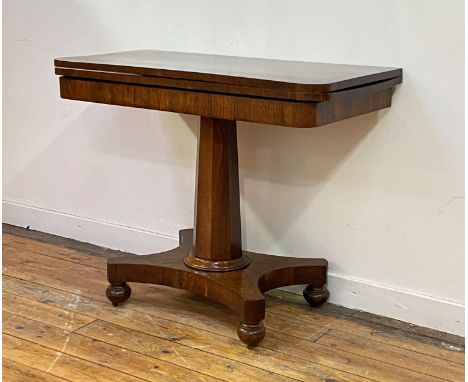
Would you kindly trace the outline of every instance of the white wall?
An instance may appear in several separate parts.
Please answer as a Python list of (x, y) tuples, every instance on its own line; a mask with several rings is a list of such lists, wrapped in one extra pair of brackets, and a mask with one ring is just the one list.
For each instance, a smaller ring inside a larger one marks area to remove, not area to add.
[(331, 301), (459, 334), (463, 334), (463, 202), (464, 80), (463, 1), (407, 0), (198, 1), (112, 0), (5, 0), (3, 15), (3, 175), (4, 221), (116, 248), (144, 253), (174, 246), (178, 230), (192, 226), (197, 124), (198, 117), (60, 100), (52, 63), (55, 57), (136, 49), (158, 49), (298, 60), (404, 67), (404, 82), (396, 91), (392, 108), (311, 130), (289, 129), (249, 123), (238, 123), (244, 247), (249, 250), (292, 256), (328, 257), (330, 264)]

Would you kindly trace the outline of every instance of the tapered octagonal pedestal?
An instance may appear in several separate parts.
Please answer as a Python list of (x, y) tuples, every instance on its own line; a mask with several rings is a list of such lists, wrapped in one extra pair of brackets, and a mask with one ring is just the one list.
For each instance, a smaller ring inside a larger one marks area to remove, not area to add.
[(240, 323), (237, 332), (240, 339), (249, 345), (257, 345), (265, 335), (265, 329), (262, 322), (265, 316), (265, 300), (263, 293), (268, 290), (282, 286), (297, 284), (309, 284), (305, 297), (314, 307), (324, 302), (327, 298), (315, 299), (309, 298), (315, 290), (326, 290), (327, 261), (322, 259), (296, 258), (273, 256), (242, 251), (241, 238), (236, 122), (202, 117), (200, 127), (197, 170), (197, 186), (195, 206), (195, 230), (180, 230), (180, 246), (167, 252), (143, 256), (127, 254), (117, 257), (113, 257), (108, 260), (108, 279), (110, 283), (106, 293), (113, 304), (118, 305), (130, 297), (131, 291), (128, 282), (154, 283), (187, 290), (213, 299), (227, 306), (239, 316)]

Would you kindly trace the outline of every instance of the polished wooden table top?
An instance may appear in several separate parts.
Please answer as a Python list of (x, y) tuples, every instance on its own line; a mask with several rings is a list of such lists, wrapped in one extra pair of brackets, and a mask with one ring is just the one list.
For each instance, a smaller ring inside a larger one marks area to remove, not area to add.
[(205, 117), (246, 121), (293, 127), (315, 127), (384, 108), (390, 107), (393, 90), (402, 80), (402, 69), (394, 68), (275, 60), (149, 50), (144, 50), (55, 59), (55, 73), (61, 76), (61, 94), (62, 98), (199, 115)]
[(173, 52), (153, 50), (139, 50), (79, 57), (60, 58), (55, 60), (55, 66), (64, 68), (84, 69), (105, 72), (174, 78), (205, 81), (210, 82), (276, 88), (314, 92), (329, 92), (367, 84), (378, 81), (401, 77), (402, 73), (401, 69), (379, 67), (278, 60), (205, 54)]
[(215, 55), (147, 50), (139, 50), (98, 55), (61, 58), (55, 60), (56, 74), (68, 76), (146, 85), (166, 86), (174, 88), (215, 92), (229, 94), (257, 96), (261, 97), (307, 101), (321, 101), (331, 99), (334, 92), (379, 83), (394, 85), (401, 82), (402, 69), (378, 67), (276, 60)]

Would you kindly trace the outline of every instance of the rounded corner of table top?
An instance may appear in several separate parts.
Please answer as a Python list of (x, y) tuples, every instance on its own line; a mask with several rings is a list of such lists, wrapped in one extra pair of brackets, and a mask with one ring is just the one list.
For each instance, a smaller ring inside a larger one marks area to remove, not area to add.
[(395, 68), (274, 60), (189, 53), (146, 50), (139, 50), (90, 56), (56, 58), (54, 62), (56, 75), (61, 76), (61, 98), (185, 113), (213, 117), (295, 127), (315, 127), (390, 106), (393, 89), (402, 82), (402, 68)]

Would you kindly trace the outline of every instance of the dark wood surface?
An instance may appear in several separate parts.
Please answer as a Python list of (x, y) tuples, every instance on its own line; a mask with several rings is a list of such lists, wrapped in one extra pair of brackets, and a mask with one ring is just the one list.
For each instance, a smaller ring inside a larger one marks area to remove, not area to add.
[(196, 236), (194, 240), (193, 250), (185, 260), (186, 264), (194, 268), (215, 271), (225, 271), (243, 268), (249, 264), (249, 258), (242, 254), (239, 184), (236, 122), (202, 117), (200, 125), (200, 132), (198, 141), (197, 182), (195, 201), (195, 228)]
[(109, 81), (120, 83), (156, 86), (179, 89), (227, 94), (250, 96), (279, 99), (306, 101), (323, 101), (332, 99), (336, 93), (332, 92), (325, 92), (319, 93), (299, 91), (293, 91), (285, 89), (239, 85), (202, 81), (152, 76), (145, 76), (121, 73), (117, 73), (55, 67), (55, 74), (69, 77), (96, 80)]
[(55, 61), (56, 73), (60, 75), (60, 91), (62, 98), (108, 104), (192, 114), (201, 116), (199, 136), (194, 230), (180, 231), (180, 246), (172, 251), (143, 257), (132, 255), (113, 256), (108, 259), (108, 280), (107, 297), (115, 306), (130, 298), (131, 292), (128, 282), (155, 283), (189, 290), (220, 302), (238, 314), (240, 322), (237, 333), (240, 339), (249, 345), (258, 345), (266, 333), (262, 321), (265, 315), (264, 291), (282, 286), (296, 284), (308, 284), (303, 296), (311, 306), (321, 306), (329, 297), (326, 285), (327, 262), (323, 259), (298, 259), (250, 253), (242, 250), (236, 127), (236, 121), (240, 120), (294, 127), (315, 127), (361, 114), (389, 107), (395, 86), (401, 82), (401, 69), (283, 61), (155, 51), (135, 51), (104, 55), (59, 59)]
[(160, 51), (132, 51), (101, 55), (55, 59), (55, 73), (61, 76), (61, 98), (191, 114), (213, 118), (254, 122), (293, 127), (316, 127), (358, 115), (382, 109), (390, 106), (394, 88), (402, 81), (402, 69), (393, 68), (287, 61)]
[(250, 86), (288, 89), (292, 91), (305, 91), (314, 93), (335, 91), (398, 77), (402, 75), (401, 69), (380, 67), (277, 60), (191, 53), (174, 52), (151, 50), (140, 50), (97, 55), (61, 58), (55, 59), (55, 66), (62, 68), (70, 68), (158, 77), (163, 77)]
[[(244, 269), (225, 272), (201, 271), (185, 265), (183, 260), (191, 253), (193, 246), (193, 230), (189, 229), (180, 231), (180, 246), (170, 251), (143, 256), (124, 254), (110, 257), (108, 261), (108, 278), (110, 285), (107, 290), (107, 296), (114, 305), (120, 304), (130, 297), (131, 292), (127, 282), (153, 283), (187, 290), (204, 296), (221, 303), (231, 309), (238, 317), (240, 322), (238, 330), (239, 338), (248, 345), (257, 345), (263, 338), (266, 332), (262, 322), (265, 317), (265, 300), (263, 293), (269, 290), (283, 286), (298, 284), (309, 284), (308, 288), (326, 292), (327, 261), (325, 259), (272, 256), (244, 251), (244, 256), (250, 259), (250, 264)], [(326, 302), (328, 295), (326, 297), (309, 301), (312, 306), (319, 306)]]
[(60, 93), (62, 98), (74, 100), (166, 111), (196, 115), (213, 118), (244, 121), (291, 127), (308, 128), (320, 126), (362, 114), (390, 107), (394, 87), (397, 80), (391, 80), (361, 88), (347, 90), (335, 94), (333, 101), (321, 102), (298, 102), (269, 98), (251, 97), (168, 88), (79, 79), (62, 76), (60, 80)]

